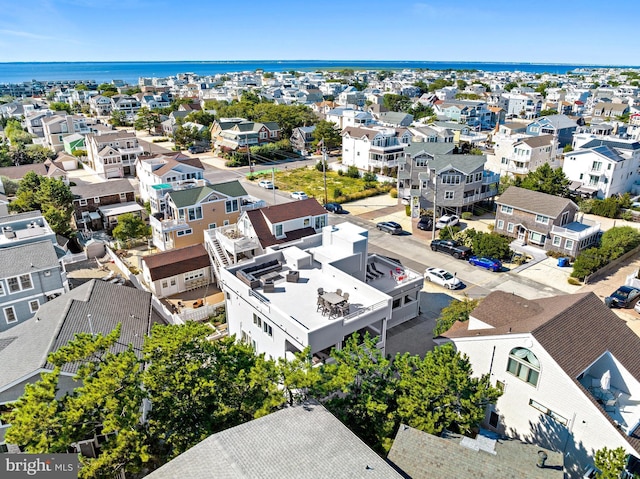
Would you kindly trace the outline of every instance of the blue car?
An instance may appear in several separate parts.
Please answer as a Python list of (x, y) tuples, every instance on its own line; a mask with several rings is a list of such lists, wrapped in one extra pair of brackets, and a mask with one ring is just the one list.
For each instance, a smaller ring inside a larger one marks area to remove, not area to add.
[(503, 267), (500, 261), (492, 258), (484, 257), (473, 256), (468, 260), (471, 265), (482, 267), (486, 269), (490, 270), (494, 272), (500, 271)]

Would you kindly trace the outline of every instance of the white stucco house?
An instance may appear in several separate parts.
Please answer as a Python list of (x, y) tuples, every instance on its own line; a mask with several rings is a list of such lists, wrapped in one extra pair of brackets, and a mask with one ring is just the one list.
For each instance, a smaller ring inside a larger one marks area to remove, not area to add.
[(404, 148), (411, 143), (412, 134), (406, 129), (376, 126), (370, 127), (346, 127), (342, 132), (342, 165), (355, 166), (361, 170), (368, 170), (372, 168), (393, 167), (398, 166), (398, 159), (403, 157)]
[(529, 300), (503, 291), (494, 291), (484, 299), (472, 313), (468, 321), (455, 323), (437, 342), (452, 341), (459, 352), (468, 356), (475, 375), (489, 374), (492, 384), (504, 391), (494, 406), (489, 406), (483, 425), (499, 433), (525, 440), (564, 453), (570, 477), (581, 477), (586, 467), (592, 463), (594, 452), (604, 447), (611, 448), (623, 447), (628, 454), (640, 456), (640, 338), (592, 292)]
[(422, 275), (382, 256), (368, 254), (368, 231), (346, 221), (338, 225), (324, 227), (320, 233), (302, 238), (294, 244), (274, 245), (264, 254), (221, 270), (222, 287), (225, 297), (229, 334), (252, 345), (256, 352), (274, 358), (288, 358), (309, 346), (315, 362), (326, 360), (332, 348), (341, 348), (346, 338), (357, 331), (361, 336), (366, 332), (379, 338), (378, 347), (384, 351), (387, 329), (418, 316), (418, 294), (424, 284)]

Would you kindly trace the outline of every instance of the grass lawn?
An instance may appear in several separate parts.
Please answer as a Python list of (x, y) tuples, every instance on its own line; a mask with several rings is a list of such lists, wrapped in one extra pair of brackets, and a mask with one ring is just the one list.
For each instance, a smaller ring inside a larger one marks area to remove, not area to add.
[[(275, 184), (278, 189), (291, 192), (296, 191), (303, 191), (310, 197), (314, 197), (322, 203), (324, 196), (324, 190), (323, 173), (313, 168), (308, 168), (304, 167), (300, 168), (283, 170), (276, 170), (275, 177)], [(360, 178), (354, 178), (338, 175), (337, 172), (331, 170), (326, 172), (327, 180), (327, 196), (329, 201), (335, 201), (334, 189), (338, 188), (342, 191), (341, 196), (350, 196), (365, 191), (365, 182)], [(271, 170), (254, 173), (254, 181), (258, 181), (261, 179), (271, 179)]]

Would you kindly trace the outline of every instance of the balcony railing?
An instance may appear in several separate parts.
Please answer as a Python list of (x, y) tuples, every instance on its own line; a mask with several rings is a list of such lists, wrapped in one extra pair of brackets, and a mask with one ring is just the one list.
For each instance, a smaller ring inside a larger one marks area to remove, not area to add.
[(175, 230), (187, 229), (188, 225), (184, 219), (173, 219), (159, 220), (153, 216), (150, 216), (149, 219), (152, 229), (162, 232), (162, 233)]
[(482, 183), (483, 185), (487, 185), (497, 183), (501, 182), (500, 181), (500, 176), (498, 173), (488, 172), (484, 171), (482, 179)]
[(567, 228), (553, 225), (551, 230), (551, 234), (560, 236), (577, 241), (590, 237), (596, 234), (600, 231), (600, 223), (595, 222), (583, 219), (582, 222), (576, 222), (568, 224), (574, 227)]
[(237, 229), (236, 225), (230, 225), (217, 228), (213, 231), (217, 240), (224, 249), (233, 255), (260, 248), (259, 239), (245, 236)]

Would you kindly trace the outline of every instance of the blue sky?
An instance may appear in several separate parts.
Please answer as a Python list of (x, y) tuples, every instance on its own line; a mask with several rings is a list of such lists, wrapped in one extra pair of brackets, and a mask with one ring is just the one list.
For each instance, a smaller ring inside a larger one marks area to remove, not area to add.
[(439, 0), (435, 1), (375, 0), (274, 1), (160, 0), (1, 0), (0, 5), (0, 62), (63, 61), (263, 60), (268, 59), (477, 61), (640, 65), (640, 37), (636, 33), (640, 2), (632, 0), (564, 0), (529, 2), (518, 0)]

